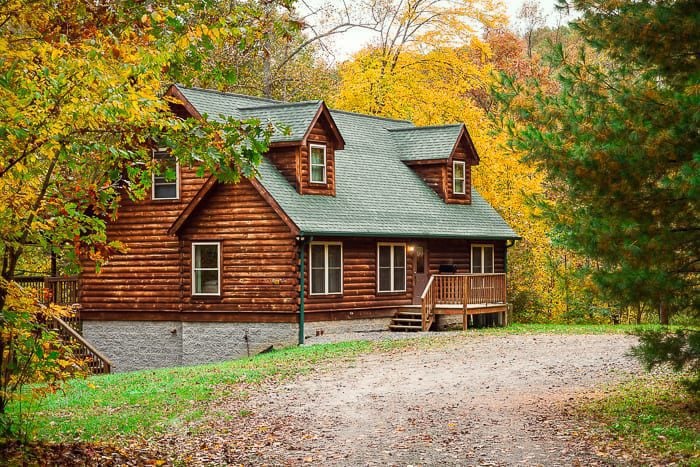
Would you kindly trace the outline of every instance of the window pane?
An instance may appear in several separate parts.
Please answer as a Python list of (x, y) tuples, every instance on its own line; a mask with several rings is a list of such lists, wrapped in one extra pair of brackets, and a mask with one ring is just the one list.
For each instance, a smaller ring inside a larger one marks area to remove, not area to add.
[(204, 268), (218, 268), (218, 245), (195, 245), (195, 269)]
[(391, 246), (384, 245), (379, 247), (379, 264), (380, 268), (386, 267), (390, 267), (391, 263)]
[(421, 246), (416, 246), (414, 251), (416, 268), (415, 267), (415, 272), (422, 275), (425, 271), (425, 261), (424, 248)]
[(328, 248), (328, 268), (341, 268), (341, 245), (330, 245), (326, 248)]
[(399, 267), (404, 268), (405, 266), (405, 247), (403, 246), (394, 246), (394, 260), (393, 264), (395, 267)]
[(324, 152), (322, 148), (312, 147), (311, 150), (311, 164), (314, 165), (325, 165), (324, 158)]
[(342, 275), (340, 268), (329, 268), (328, 278), (329, 282), (328, 287), (328, 293), (341, 293)]
[(465, 180), (455, 180), (454, 192), (457, 193), (463, 193), (465, 192), (464, 181)]
[(314, 268), (323, 268), (325, 263), (324, 245), (311, 245), (311, 266)]
[(484, 257), (484, 273), (494, 273), (493, 256), (493, 247), (484, 247), (483, 255)]
[(454, 175), (455, 179), (464, 179), (464, 168), (465, 168), (463, 164), (455, 164), (454, 167)]
[(325, 166), (313, 166), (311, 169), (311, 181), (316, 182), (324, 182), (325, 176)]
[(312, 293), (325, 293), (325, 272), (323, 268), (312, 268), (312, 276), (311, 281), (312, 289)]
[(379, 273), (379, 291), (391, 291), (391, 275), (390, 277), (391, 272), (390, 268), (380, 268)]
[(156, 199), (177, 198), (177, 191), (176, 184), (158, 184), (157, 179), (154, 185), (154, 198)]
[(405, 268), (401, 267), (395, 267), (394, 270), (394, 290), (401, 291), (405, 290)]
[(195, 293), (214, 294), (218, 293), (218, 270), (200, 270), (195, 272)]
[(481, 247), (472, 247), (472, 273), (482, 273), (481, 267), (482, 263), (482, 254), (481, 256), (482, 251)]

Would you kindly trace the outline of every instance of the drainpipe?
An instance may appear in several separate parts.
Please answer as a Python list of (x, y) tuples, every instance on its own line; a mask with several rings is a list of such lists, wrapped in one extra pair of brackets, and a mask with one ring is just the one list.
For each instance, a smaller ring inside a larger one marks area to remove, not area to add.
[(514, 246), (517, 240), (513, 239), (511, 240), (506, 240), (506, 251), (504, 257), (504, 272), (506, 273), (508, 272), (507, 265), (508, 249)]
[(305, 326), (305, 258), (306, 246), (314, 237), (307, 239), (303, 236), (298, 236), (297, 240), (300, 246), (300, 294), (299, 317), (299, 323), (298, 344), (303, 345), (305, 341), (304, 324)]

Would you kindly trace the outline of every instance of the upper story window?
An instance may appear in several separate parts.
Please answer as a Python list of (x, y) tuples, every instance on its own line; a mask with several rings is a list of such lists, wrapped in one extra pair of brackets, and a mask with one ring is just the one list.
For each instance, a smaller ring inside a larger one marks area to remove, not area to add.
[(465, 194), (466, 190), (466, 171), (465, 162), (461, 161), (453, 161), (453, 194)]
[(322, 243), (314, 242), (310, 244), (310, 289), (312, 295), (331, 294), (338, 294), (342, 293), (342, 243)]
[(402, 243), (379, 243), (377, 252), (378, 262), (378, 292), (404, 292), (406, 289), (406, 246)]
[(311, 144), (309, 149), (310, 165), (310, 183), (318, 183), (325, 184), (327, 181), (327, 169), (326, 146), (318, 144)]
[(221, 279), (220, 242), (197, 242), (192, 244), (192, 295), (219, 295)]
[(472, 245), (471, 250), (471, 273), (478, 274), (487, 274), (494, 273), (494, 249), (493, 245)]
[(158, 162), (157, 173), (155, 171), (152, 176), (152, 199), (157, 200), (172, 200), (179, 199), (179, 165), (167, 150), (163, 149), (153, 150), (153, 159)]

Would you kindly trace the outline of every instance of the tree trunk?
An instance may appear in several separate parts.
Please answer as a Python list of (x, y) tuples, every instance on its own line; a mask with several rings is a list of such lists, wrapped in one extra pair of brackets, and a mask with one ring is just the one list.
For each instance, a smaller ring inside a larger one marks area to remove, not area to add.
[(668, 325), (669, 323), (669, 315), (667, 306), (665, 303), (661, 302), (659, 305), (659, 321), (661, 325)]

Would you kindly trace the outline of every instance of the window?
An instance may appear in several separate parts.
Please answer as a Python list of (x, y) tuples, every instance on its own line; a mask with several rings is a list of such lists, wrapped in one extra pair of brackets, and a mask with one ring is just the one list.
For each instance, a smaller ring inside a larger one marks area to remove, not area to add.
[(200, 242), (192, 244), (192, 291), (193, 295), (220, 295), (220, 243), (216, 242)]
[(342, 293), (342, 243), (310, 243), (310, 289), (312, 295), (331, 294), (338, 294)]
[(494, 249), (493, 245), (472, 245), (471, 250), (471, 272), (477, 274), (483, 273), (488, 274), (494, 272)]
[(326, 145), (320, 145), (310, 144), (310, 183), (320, 183), (325, 184), (327, 179), (326, 170)]
[(152, 177), (152, 199), (179, 199), (179, 185), (178, 181), (179, 175), (179, 166), (176, 161), (167, 150), (163, 149), (153, 150), (153, 159), (158, 162), (157, 173), (155, 171)]
[(453, 194), (465, 194), (466, 184), (466, 171), (465, 162), (461, 161), (453, 161)]
[(380, 243), (378, 246), (378, 292), (402, 292), (406, 290), (406, 249), (405, 244)]

